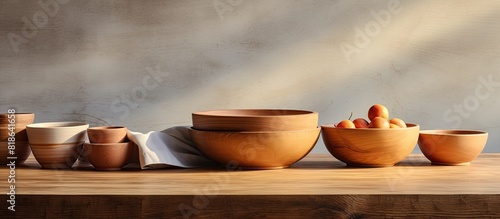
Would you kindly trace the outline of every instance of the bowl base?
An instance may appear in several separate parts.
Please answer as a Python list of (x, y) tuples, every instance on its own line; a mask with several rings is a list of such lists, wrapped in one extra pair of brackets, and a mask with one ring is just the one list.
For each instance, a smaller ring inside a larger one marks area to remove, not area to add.
[(396, 165), (394, 164), (360, 164), (346, 163), (348, 167), (361, 167), (372, 168), (389, 167)]
[(470, 162), (456, 163), (445, 163), (435, 162), (431, 162), (432, 165), (448, 166), (470, 166)]
[(284, 166), (268, 167), (255, 167), (249, 166), (251, 167), (245, 166), (247, 167), (243, 166), (241, 168), (245, 170), (265, 170), (282, 169), (290, 167), (288, 166)]
[(22, 157), (17, 157), (17, 159), (0, 159), (0, 165), (3, 166), (8, 164), (12, 161), (16, 161), (15, 162), (16, 165), (20, 165), (25, 164), (23, 163), (27, 160), (27, 156), (26, 158)]
[(95, 168), (96, 170), (103, 171), (117, 171), (122, 170), (121, 166), (120, 168)]
[(46, 164), (44, 163), (40, 163), (41, 168), (44, 169), (72, 169), (72, 166), (69, 166), (65, 164), (61, 163), (50, 163)]

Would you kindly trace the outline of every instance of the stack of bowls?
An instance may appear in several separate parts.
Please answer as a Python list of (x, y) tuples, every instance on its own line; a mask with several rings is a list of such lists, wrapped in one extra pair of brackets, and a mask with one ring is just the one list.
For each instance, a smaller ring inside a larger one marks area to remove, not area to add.
[(406, 158), (415, 148), (419, 137), (419, 125), (413, 124), (406, 124), (407, 128), (390, 129), (368, 128), (337, 128), (332, 124), (321, 126), (323, 140), (327, 149), (334, 157), (350, 166), (369, 167), (377, 167), (392, 166)]
[(217, 110), (196, 112), (192, 114), (193, 126), (189, 131), (195, 146), (207, 157), (223, 165), (237, 166), (248, 169), (268, 169), (285, 168), (298, 161), (308, 154), (317, 142), (320, 132), (318, 125), (318, 113), (310, 111), (300, 110), (258, 109), (237, 109), (233, 110)]
[(86, 129), (90, 126), (86, 123), (80, 122), (49, 122), (45, 123), (38, 123), (27, 125), (26, 128), (31, 149), (35, 158), (42, 167), (42, 168), (53, 169), (71, 168), (80, 155), (82, 150), (82, 147), (86, 139)]
[(84, 154), (88, 159), (90, 163), (94, 166), (96, 170), (121, 170), (124, 166), (128, 164), (135, 143), (128, 141), (127, 134), (128, 130), (126, 127), (118, 126), (102, 126), (100, 127), (92, 127), (87, 130), (90, 143), (86, 143), (84, 146)]
[[(21, 164), (25, 162), (29, 156), (31, 152), (28, 142), (28, 138), (26, 130), (26, 125), (33, 123), (35, 117), (34, 113), (16, 113), (12, 114), (0, 114), (0, 164), (4, 165), (12, 161), (7, 158), (10, 157), (15, 157), (16, 165)], [(11, 140), (15, 140), (10, 145), (14, 145), (15, 150), (13, 150), (14, 154), (11, 154), (9, 149), (9, 139), (12, 127), (15, 134)]]

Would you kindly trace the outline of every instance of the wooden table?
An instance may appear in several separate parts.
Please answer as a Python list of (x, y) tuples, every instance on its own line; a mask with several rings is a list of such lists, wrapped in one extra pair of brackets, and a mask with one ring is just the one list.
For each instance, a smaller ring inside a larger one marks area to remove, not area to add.
[[(132, 168), (110, 172), (96, 171), (83, 163), (78, 164), (76, 170), (49, 170), (41, 169), (34, 159), (30, 158), (23, 166), (16, 166), (16, 213), (7, 210), (7, 204), (0, 210), (0, 218), (15, 216), (21, 218), (40, 216), (51, 218), (63, 217), (68, 218), (92, 217), (121, 218), (226, 218), (259, 218), (263, 217), (280, 218), (294, 218), (298, 217), (321, 218), (428, 218), (432, 216), (443, 218), (457, 217), (470, 218), (500, 218), (500, 154), (483, 154), (469, 166), (433, 166), (421, 155), (412, 155), (395, 167), (375, 168), (354, 168), (346, 166), (329, 155), (312, 154), (289, 168), (277, 170), (239, 170), (235, 167), (184, 169), (141, 170)], [(0, 170), (2, 192), (8, 192), (8, 181), (9, 169), (3, 166)]]

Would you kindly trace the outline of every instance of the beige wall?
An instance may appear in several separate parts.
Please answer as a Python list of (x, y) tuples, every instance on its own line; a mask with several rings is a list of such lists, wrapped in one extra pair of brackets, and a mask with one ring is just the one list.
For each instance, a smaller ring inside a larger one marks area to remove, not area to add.
[[(133, 1), (94, 1), (72, 0), (41, 0), (49, 6), (43, 7), (36, 1), (9, 0), (0, 2), (0, 110), (14, 107), (20, 111), (36, 112), (36, 121), (83, 120), (95, 125), (111, 124), (124, 125), (135, 131), (161, 130), (170, 126), (191, 124), (190, 112), (207, 109), (234, 108), (293, 108), (314, 110), (320, 112), (320, 125), (346, 119), (352, 111), (355, 117), (366, 117), (367, 108), (376, 102), (388, 106), (392, 116), (421, 125), (423, 129), (448, 128), (482, 129), (491, 132), (486, 151), (500, 152), (500, 121), (499, 112), (500, 90), (500, 1), (309, 1), (273, 0)], [(321, 139), (313, 152), (326, 152)]]

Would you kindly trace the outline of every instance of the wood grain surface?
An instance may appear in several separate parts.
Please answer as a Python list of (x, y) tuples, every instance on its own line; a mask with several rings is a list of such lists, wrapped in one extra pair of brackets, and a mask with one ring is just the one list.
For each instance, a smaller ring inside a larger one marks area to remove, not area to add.
[[(469, 166), (434, 166), (421, 155), (412, 155), (394, 167), (374, 168), (355, 168), (346, 166), (329, 155), (312, 154), (287, 169), (271, 170), (238, 170), (237, 166), (187, 169), (140, 170), (130, 166), (121, 171), (95, 171), (86, 163), (77, 163), (78, 167), (74, 170), (51, 170), (43, 169), (30, 157), (26, 163), (16, 168), (16, 214), (6, 210), (6, 205), (0, 209), (0, 218), (33, 216), (51, 218), (72, 217), (141, 218), (218, 218), (222, 217), (239, 218), (298, 218), (441, 218), (500, 218), (500, 163), (500, 154), (482, 154)], [(3, 166), (0, 170), (0, 175), (8, 177), (8, 169)], [(1, 180), (0, 188), (8, 188), (7, 180)]]
[[(278, 170), (239, 170), (237, 166), (219, 167), (192, 169), (183, 169), (177, 168), (157, 170), (141, 170), (127, 166), (124, 170), (111, 172), (95, 171), (90, 164), (75, 163), (76, 170), (45, 170), (31, 157), (22, 165), (16, 167), (16, 194), (31, 195), (188, 195), (196, 195), (198, 189), (216, 188), (219, 195), (298, 195), (379, 194), (500, 194), (500, 154), (483, 154), (468, 166), (433, 166), (423, 155), (412, 155), (393, 167), (377, 168), (362, 168), (346, 167), (344, 163), (337, 160), (330, 155), (320, 155), (314, 154), (306, 157), (289, 168)], [(9, 176), (7, 167), (1, 167), (0, 176)], [(0, 188), (7, 188), (7, 180), (0, 180)]]
[[(320, 218), (351, 219), (374, 218), (441, 218), (445, 219), (454, 218), (500, 218), (500, 199), (499, 195), (398, 195), (394, 196), (380, 195), (274, 195), (265, 196), (251, 195), (246, 196), (228, 195), (221, 195), (210, 198), (186, 195), (172, 196), (121, 195), (103, 196), (79, 195), (59, 196), (37, 195), (23, 195), (18, 198), (19, 205), (15, 213), (15, 218), (159, 218), (300, 218)], [(13, 214), (0, 211), (1, 218), (10, 218)]]

